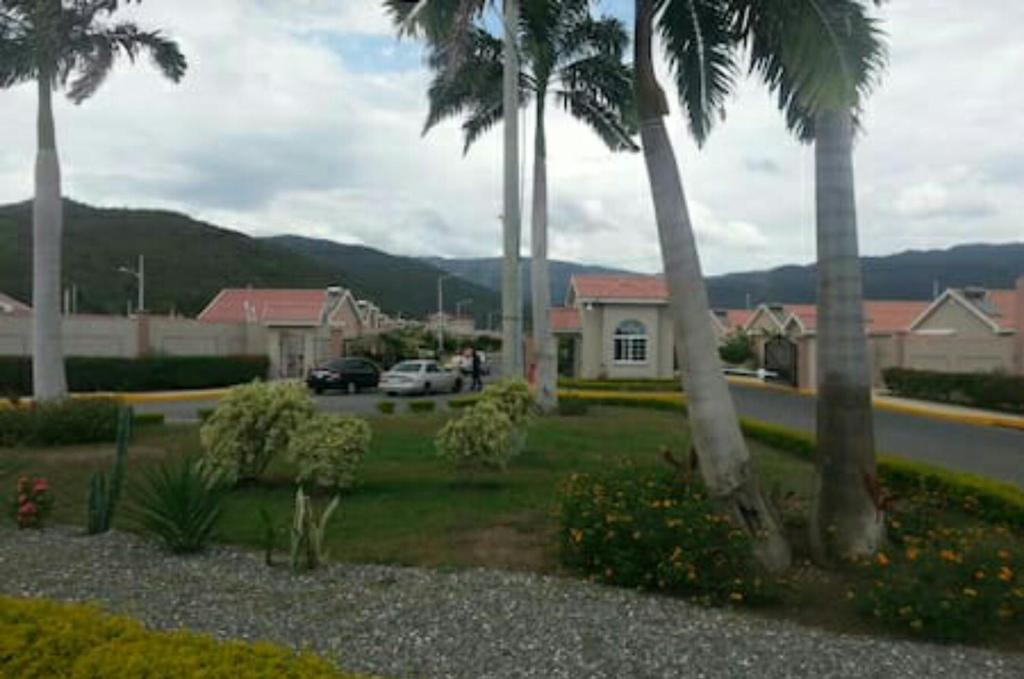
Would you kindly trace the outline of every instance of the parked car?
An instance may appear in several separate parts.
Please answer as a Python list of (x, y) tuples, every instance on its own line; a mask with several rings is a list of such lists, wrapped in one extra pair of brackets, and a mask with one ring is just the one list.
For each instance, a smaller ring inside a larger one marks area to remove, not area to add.
[(390, 395), (421, 393), (426, 394), (438, 392), (448, 392), (455, 393), (461, 391), (463, 384), (463, 380), (459, 372), (443, 369), (436, 360), (413, 360), (399, 363), (381, 376), (379, 386), (381, 390)]
[(336, 358), (328, 361), (318, 367), (311, 370), (307, 378), (307, 386), (319, 395), (328, 390), (342, 390), (354, 393), (362, 389), (372, 389), (377, 387), (380, 380), (381, 371), (375, 364), (367, 359), (359, 358)]

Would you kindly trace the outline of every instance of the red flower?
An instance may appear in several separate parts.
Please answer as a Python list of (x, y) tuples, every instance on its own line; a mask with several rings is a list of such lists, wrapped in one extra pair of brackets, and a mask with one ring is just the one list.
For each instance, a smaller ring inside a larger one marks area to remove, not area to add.
[(35, 481), (33, 488), (33, 493), (43, 493), (49, 490), (48, 481), (44, 478), (40, 478)]
[(38, 508), (33, 502), (29, 501), (24, 503), (19, 507), (18, 514), (20, 516), (28, 517), (35, 516), (38, 512)]

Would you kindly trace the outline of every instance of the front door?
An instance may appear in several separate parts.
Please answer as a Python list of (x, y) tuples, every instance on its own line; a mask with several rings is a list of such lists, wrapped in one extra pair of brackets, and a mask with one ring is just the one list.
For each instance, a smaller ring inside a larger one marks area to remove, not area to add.
[(281, 378), (290, 379), (299, 379), (304, 377), (305, 355), (305, 338), (303, 333), (292, 331), (283, 331), (280, 336)]

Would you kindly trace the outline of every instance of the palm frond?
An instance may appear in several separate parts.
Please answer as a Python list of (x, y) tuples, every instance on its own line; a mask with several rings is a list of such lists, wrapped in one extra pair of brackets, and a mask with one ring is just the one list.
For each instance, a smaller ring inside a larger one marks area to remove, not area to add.
[(588, 125), (611, 150), (636, 152), (641, 149), (634, 139), (637, 132), (636, 116), (632, 113), (632, 109), (626, 111), (610, 106), (607, 102), (585, 90), (568, 91), (560, 90), (555, 93), (559, 102), (572, 116)]
[(851, 110), (856, 114), (863, 99), (870, 93), (885, 67), (887, 57), (884, 35), (875, 19), (869, 16), (864, 2), (857, 0), (730, 0), (735, 31), (749, 48), (751, 72), (757, 73), (777, 96), (780, 109), (785, 113), (788, 127), (803, 140), (813, 138), (813, 118), (821, 110)]
[(704, 143), (716, 120), (724, 117), (725, 102), (733, 87), (736, 73), (735, 46), (728, 9), (724, 0), (658, 0), (658, 6), (661, 11), (657, 25), (676, 83), (679, 100), (686, 116), (691, 133), (699, 145)]

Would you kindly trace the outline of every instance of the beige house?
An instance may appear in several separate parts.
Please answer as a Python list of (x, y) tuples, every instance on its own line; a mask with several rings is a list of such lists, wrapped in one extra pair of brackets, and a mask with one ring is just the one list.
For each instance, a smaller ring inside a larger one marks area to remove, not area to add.
[[(869, 340), (869, 356), (876, 385), (881, 386), (882, 369), (894, 367), (957, 372), (996, 371), (1024, 375), (1024, 276), (1014, 290), (950, 289), (932, 301), (864, 301), (865, 331)], [(668, 313), (666, 284), (659, 276), (579, 276), (572, 278), (565, 306), (551, 311), (552, 328), (561, 343), (566, 373), (586, 379), (668, 378), (676, 374), (673, 328)], [(720, 340), (742, 331), (751, 338), (758, 367), (774, 371), (795, 386), (812, 389), (816, 387), (816, 305), (763, 304), (752, 310), (715, 310), (709, 320)]]

